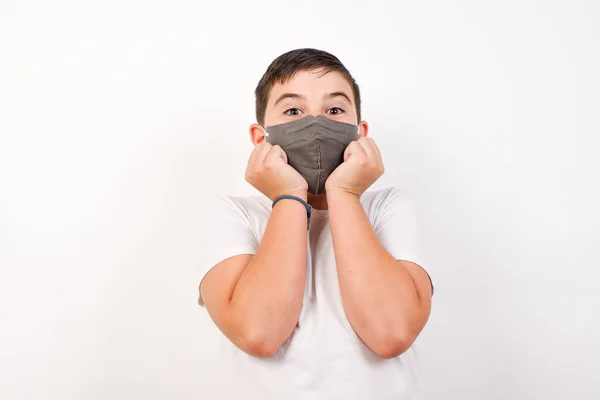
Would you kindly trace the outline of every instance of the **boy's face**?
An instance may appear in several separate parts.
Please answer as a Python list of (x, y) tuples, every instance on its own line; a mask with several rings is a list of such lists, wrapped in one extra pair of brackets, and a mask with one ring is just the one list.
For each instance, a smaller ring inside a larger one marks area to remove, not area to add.
[[(343, 75), (337, 71), (331, 71), (323, 75), (323, 69), (309, 71), (300, 71), (283, 84), (275, 84), (271, 90), (266, 107), (264, 127), (290, 122), (304, 117), (308, 115), (322, 115), (334, 120), (360, 126), (360, 136), (367, 136), (368, 126), (365, 121), (358, 121), (352, 88)], [(264, 138), (264, 132), (259, 124), (255, 124), (250, 127), (251, 139), (254, 144), (262, 142)]]

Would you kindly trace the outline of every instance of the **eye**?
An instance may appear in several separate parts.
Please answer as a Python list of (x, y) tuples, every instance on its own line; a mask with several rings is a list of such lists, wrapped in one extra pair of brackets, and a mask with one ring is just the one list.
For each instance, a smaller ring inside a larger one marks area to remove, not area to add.
[(344, 110), (338, 107), (333, 107), (327, 110), (327, 114), (332, 115), (338, 115), (344, 113)]
[(302, 113), (300, 109), (296, 108), (291, 108), (287, 110), (283, 113), (289, 116), (296, 116), (301, 114)]

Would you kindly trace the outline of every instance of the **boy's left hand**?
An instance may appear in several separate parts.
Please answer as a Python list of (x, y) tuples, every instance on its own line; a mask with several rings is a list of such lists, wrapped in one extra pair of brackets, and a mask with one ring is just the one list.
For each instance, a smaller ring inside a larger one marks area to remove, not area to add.
[(346, 149), (344, 153), (344, 162), (336, 168), (326, 181), (326, 193), (342, 190), (360, 197), (384, 172), (384, 168), (380, 152), (373, 139), (369, 137), (362, 137), (355, 141), (351, 142)]

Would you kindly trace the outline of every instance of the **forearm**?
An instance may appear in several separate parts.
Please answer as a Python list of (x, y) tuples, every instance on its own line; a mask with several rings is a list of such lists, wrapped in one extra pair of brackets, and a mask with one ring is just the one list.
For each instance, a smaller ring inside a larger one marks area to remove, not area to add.
[(340, 191), (328, 191), (327, 196), (333, 242), (341, 296), (348, 319), (359, 337), (374, 351), (384, 357), (397, 355), (410, 346), (424, 325), (428, 315), (430, 304), (427, 294), (416, 285), (410, 272), (381, 245), (357, 196)]
[(259, 341), (272, 350), (278, 349), (290, 335), (297, 323), (302, 306), (306, 275), (307, 222), (305, 208), (299, 202), (291, 200), (281, 200), (273, 209), (265, 230), (264, 236), (256, 253), (241, 275), (233, 291), (229, 305), (230, 309), (230, 320), (243, 330), (243, 336), (254, 342)]

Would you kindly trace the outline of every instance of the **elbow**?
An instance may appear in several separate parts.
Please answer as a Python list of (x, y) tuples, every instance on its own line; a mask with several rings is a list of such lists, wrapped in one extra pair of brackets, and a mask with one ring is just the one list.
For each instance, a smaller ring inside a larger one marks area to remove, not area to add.
[(246, 329), (242, 334), (236, 344), (239, 348), (248, 354), (256, 357), (265, 358), (269, 358), (274, 356), (282, 345), (260, 329)]
[(272, 357), (276, 354), (278, 350), (278, 346), (275, 346), (274, 344), (260, 338), (253, 338), (245, 340), (245, 342), (240, 348), (248, 354), (256, 357), (263, 358), (268, 358)]
[(384, 359), (390, 359), (398, 356), (404, 353), (412, 346), (414, 339), (411, 335), (403, 333), (400, 331), (393, 331), (389, 332), (383, 332), (376, 334), (372, 341), (368, 345), (371, 350), (378, 356)]

